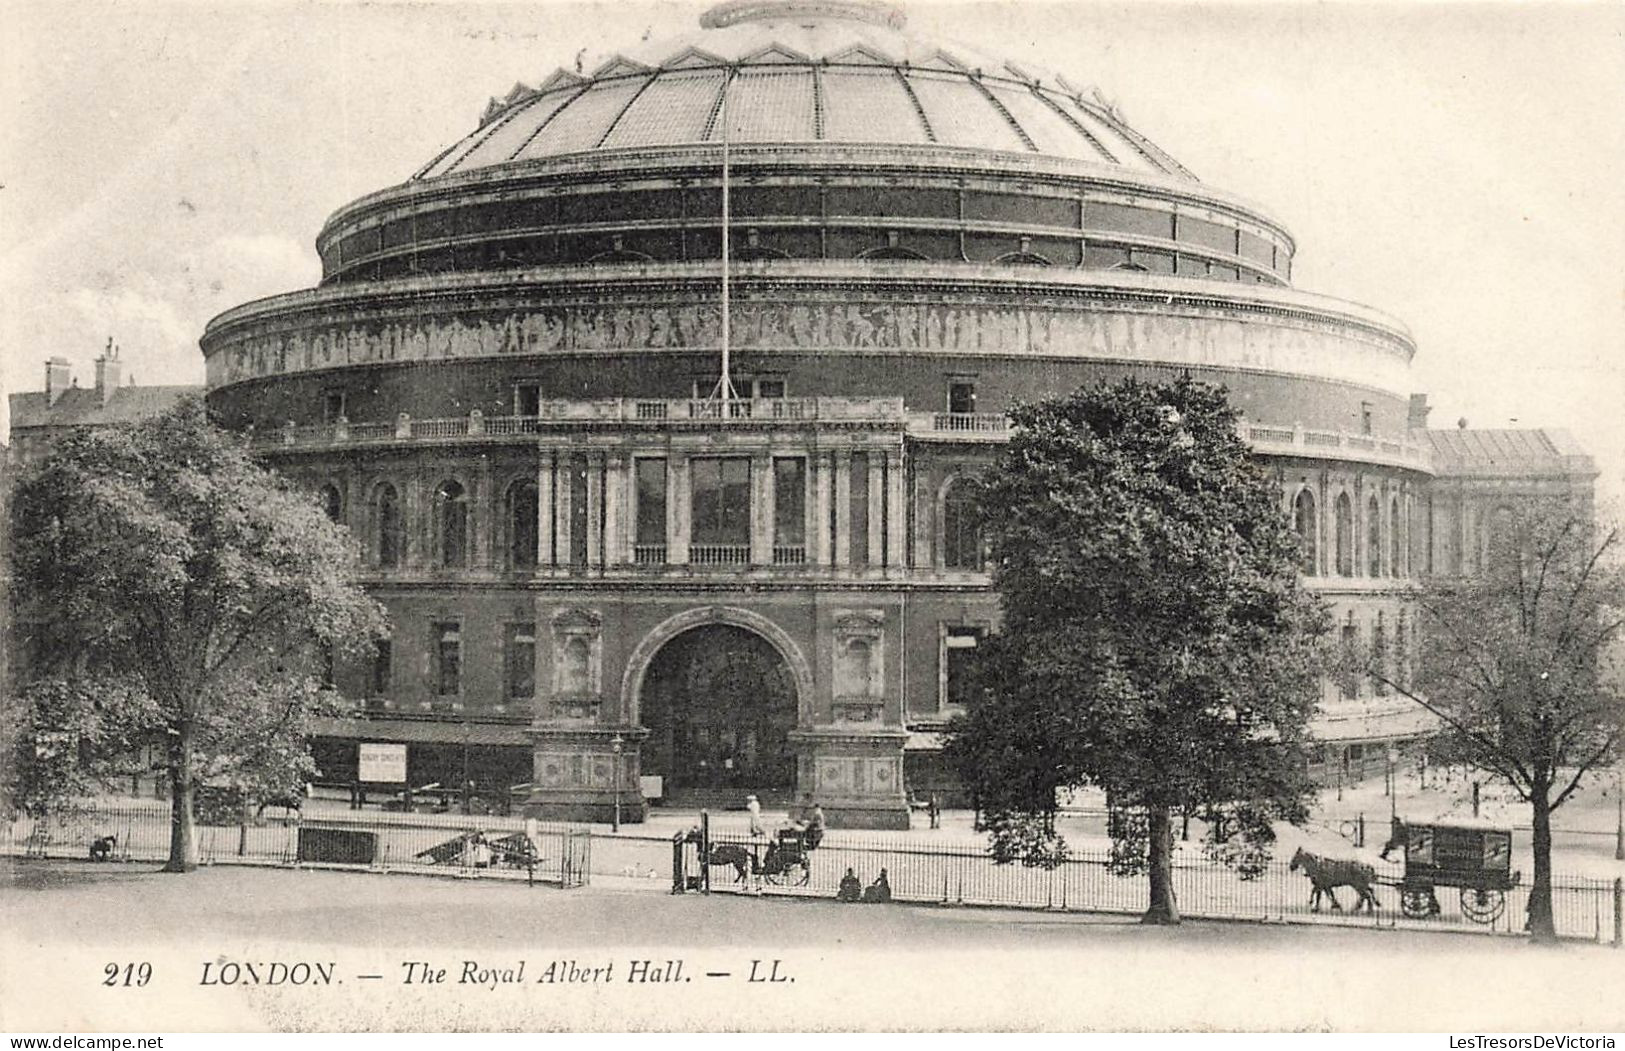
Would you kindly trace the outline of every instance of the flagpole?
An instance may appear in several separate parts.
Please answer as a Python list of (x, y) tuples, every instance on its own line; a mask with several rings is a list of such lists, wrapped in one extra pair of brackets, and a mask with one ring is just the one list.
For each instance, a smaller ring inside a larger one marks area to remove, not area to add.
[(721, 370), (718, 393), (725, 406), (735, 395), (731, 379), (731, 231), (730, 134), (727, 99), (733, 73), (731, 69), (724, 76), (721, 95), (720, 116), (722, 127), (722, 158), (721, 211), (722, 222), (721, 267)]

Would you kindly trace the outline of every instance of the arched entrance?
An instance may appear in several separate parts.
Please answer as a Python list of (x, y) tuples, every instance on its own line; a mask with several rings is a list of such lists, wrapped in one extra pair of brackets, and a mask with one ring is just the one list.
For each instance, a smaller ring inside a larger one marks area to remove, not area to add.
[(662, 645), (643, 674), (639, 702), (641, 722), (650, 732), (642, 747), (642, 773), (664, 777), (667, 798), (709, 792), (753, 792), (787, 798), (795, 786), (796, 763), (788, 735), (797, 725), (796, 679), (778, 650), (758, 633), (730, 624), (712, 623), (683, 631)]

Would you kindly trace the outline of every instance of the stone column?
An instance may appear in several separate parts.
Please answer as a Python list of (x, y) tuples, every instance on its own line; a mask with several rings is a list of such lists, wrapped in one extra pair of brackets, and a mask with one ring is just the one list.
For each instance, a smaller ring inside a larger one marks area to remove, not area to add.
[(588, 453), (587, 470), (587, 519), (586, 523), (587, 539), (586, 561), (588, 566), (596, 568), (603, 565), (603, 538), (601, 527), (603, 502), (604, 458), (602, 452), (595, 451)]
[(812, 560), (819, 566), (831, 566), (833, 559), (833, 550), (829, 526), (831, 502), (833, 497), (833, 468), (829, 453), (817, 452), (812, 459), (813, 475), (813, 498), (809, 503), (809, 520), (807, 536)]
[(557, 552), (557, 565), (568, 573), (572, 566), (572, 524), (573, 472), (574, 468), (573, 457), (567, 449), (559, 452), (557, 459), (557, 469), (554, 486), (555, 492), (555, 544)]
[(492, 537), (496, 520), (500, 513), (497, 507), (498, 501), (492, 490), (491, 468), (489, 458), (482, 456), (476, 473), (474, 492), (470, 494), (468, 509), (468, 538), (471, 544), (470, 565), (474, 568), (489, 568), (494, 562)]
[(626, 481), (629, 461), (620, 451), (611, 451), (606, 458), (604, 501), (605, 501), (603, 562), (606, 567), (630, 562), (630, 551), (625, 542), (624, 522), (631, 516), (626, 494)]
[(553, 550), (553, 517), (555, 453), (551, 450), (543, 450), (540, 455), (540, 462), (537, 473), (538, 515), (537, 531), (538, 543), (538, 565), (545, 568), (554, 565)]
[(689, 560), (691, 525), (691, 509), (689, 489), (690, 468), (688, 456), (674, 450), (668, 460), (668, 481), (667, 506), (668, 562), (675, 565), (687, 565)]
[(911, 494), (914, 512), (914, 540), (912, 564), (914, 568), (929, 570), (935, 568), (932, 529), (935, 514), (934, 497), (930, 484), (930, 474), (915, 456), (913, 463)]
[(851, 472), (852, 454), (848, 450), (835, 453), (834, 479), (835, 530), (834, 535), (834, 564), (839, 567), (848, 567), (851, 561)]
[(884, 466), (887, 458), (879, 450), (870, 450), (867, 455), (868, 468), (866, 472), (868, 495), (867, 533), (868, 557), (865, 567), (872, 570), (881, 570), (883, 566), (885, 523), (885, 487)]
[(401, 533), (403, 549), (400, 565), (416, 567), (426, 564), (429, 544), (426, 533), (428, 512), (424, 508), (425, 485), (422, 479), (421, 465), (408, 481), (403, 494)]
[(750, 464), (751, 513), (750, 562), (754, 565), (771, 565), (773, 561), (775, 506), (775, 482), (771, 455), (759, 454), (751, 457)]
[(887, 452), (885, 459), (886, 483), (887, 546), (885, 563), (888, 569), (897, 569), (906, 565), (906, 535), (907, 515), (902, 452)]

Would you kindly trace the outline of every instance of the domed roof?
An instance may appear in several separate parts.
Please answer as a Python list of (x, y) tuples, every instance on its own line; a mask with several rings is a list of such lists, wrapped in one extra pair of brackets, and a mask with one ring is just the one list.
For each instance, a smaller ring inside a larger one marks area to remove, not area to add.
[(477, 131), (448, 148), (412, 177), (422, 179), (597, 150), (675, 146), (722, 141), (722, 114), (732, 143), (850, 143), (934, 146), (1050, 155), (1098, 165), (1194, 180), (1179, 163), (1127, 126), (1097, 92), (1087, 95), (1058, 75), (1036, 73), (963, 47), (938, 45), (904, 33), (904, 16), (893, 8), (851, 0), (733, 0), (707, 12), (697, 34), (615, 55), (586, 74), (560, 69), (535, 88), (521, 84), (490, 104)]

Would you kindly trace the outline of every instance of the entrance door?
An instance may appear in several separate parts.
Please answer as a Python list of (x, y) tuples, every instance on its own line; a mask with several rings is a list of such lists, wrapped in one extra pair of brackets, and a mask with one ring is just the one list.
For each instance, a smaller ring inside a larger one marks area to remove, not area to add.
[(644, 773), (665, 777), (667, 793), (701, 790), (788, 794), (794, 787), (795, 759), (787, 737), (796, 724), (797, 702), (792, 675), (774, 646), (751, 631), (728, 625), (712, 625), (690, 630), (671, 640), (656, 654), (644, 678), (640, 705), (643, 723), (651, 732), (642, 749)]

